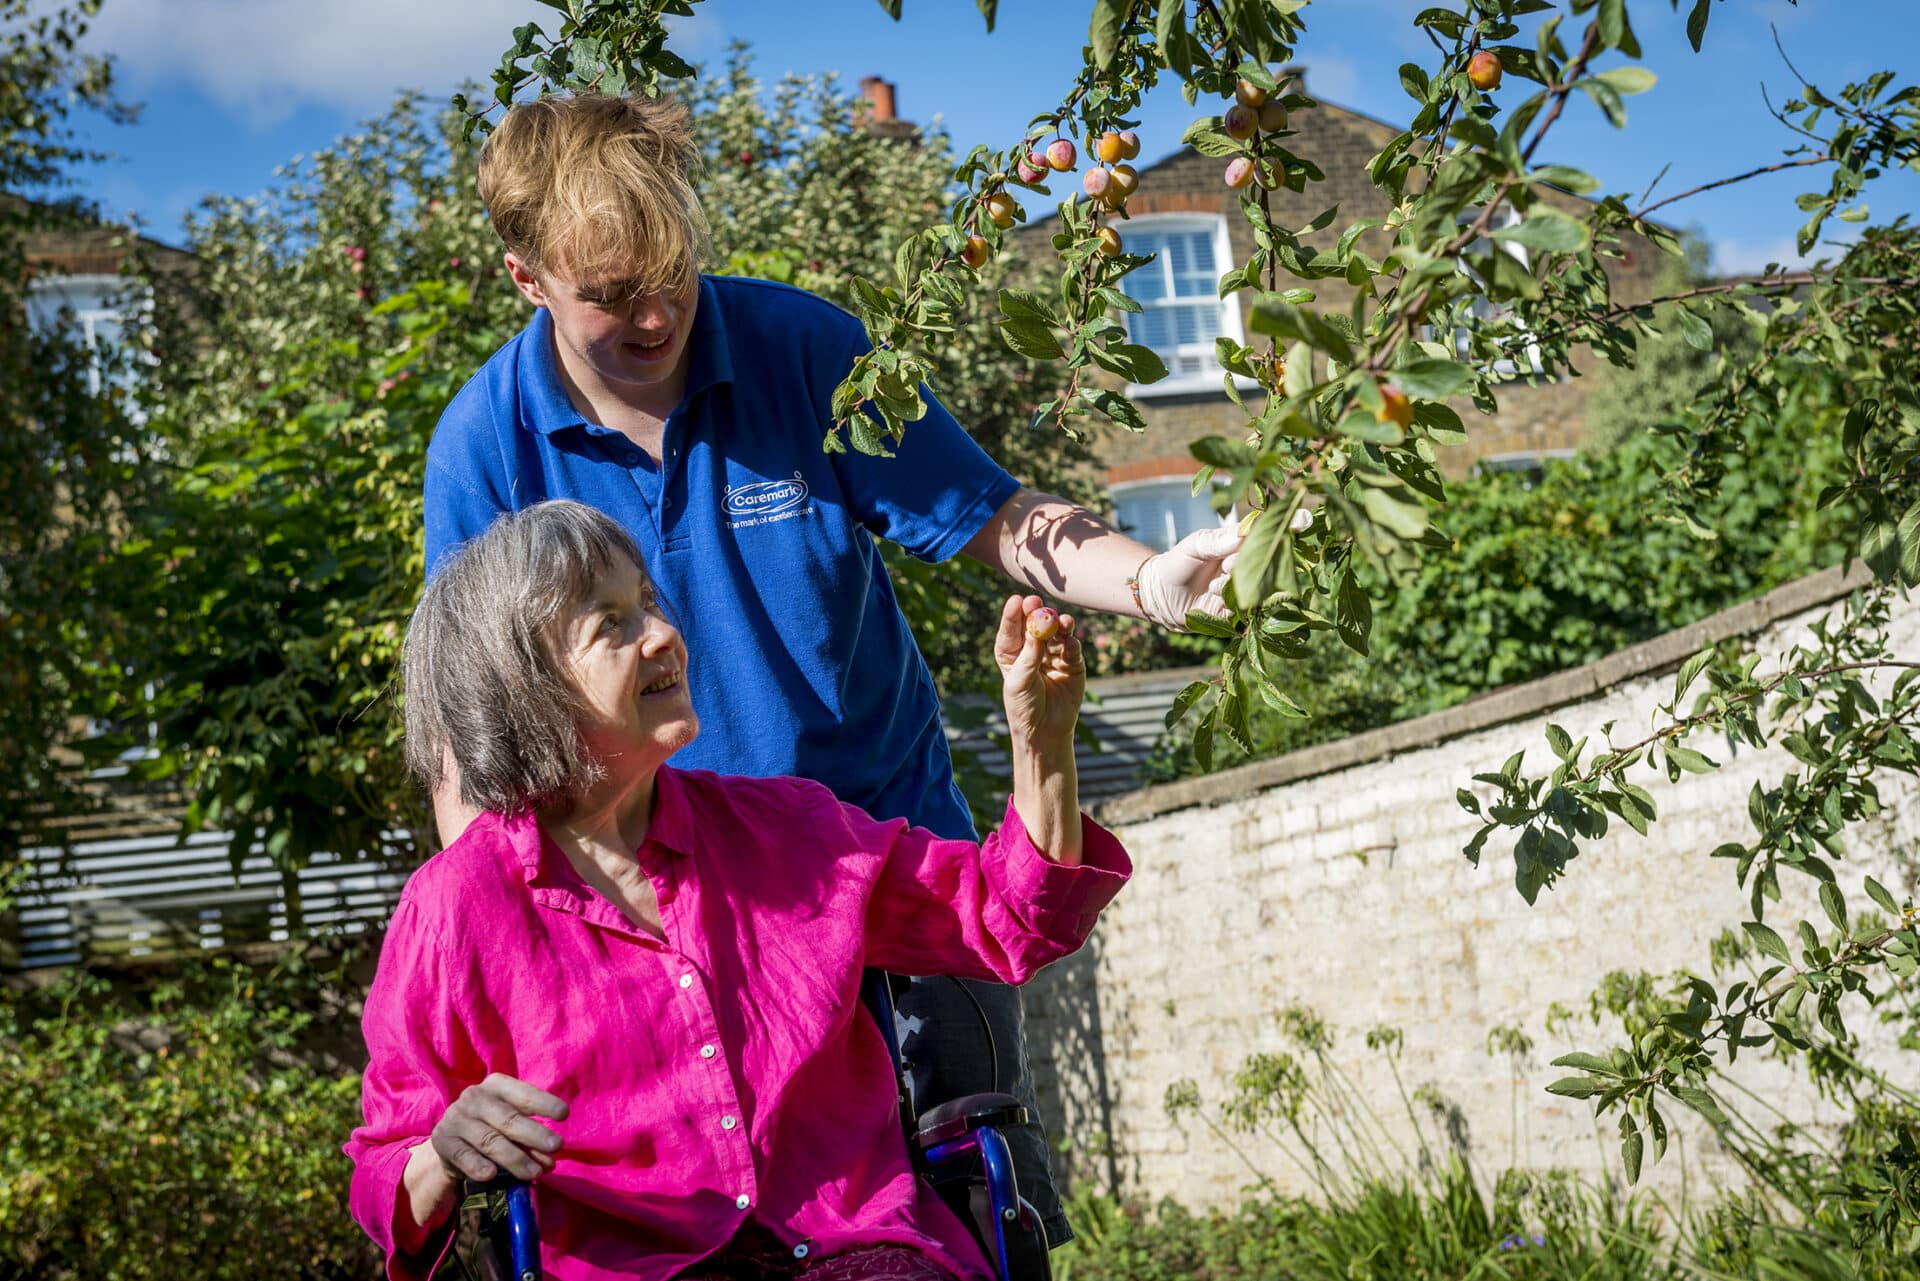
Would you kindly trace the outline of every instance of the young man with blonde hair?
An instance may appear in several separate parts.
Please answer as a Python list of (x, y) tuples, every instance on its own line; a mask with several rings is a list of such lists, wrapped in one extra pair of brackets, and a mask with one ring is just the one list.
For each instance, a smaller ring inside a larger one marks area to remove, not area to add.
[[(1220, 611), (1219, 590), (1237, 542), (1231, 529), (1207, 530), (1158, 555), (1068, 501), (1027, 489), (993, 462), (934, 398), (891, 459), (822, 451), (833, 389), (870, 343), (856, 318), (812, 294), (769, 282), (700, 275), (704, 225), (690, 176), (698, 151), (690, 112), (669, 99), (547, 98), (515, 106), (489, 138), (479, 160), (479, 193), (504, 244), (507, 271), (536, 314), (449, 404), (430, 446), (425, 490), (427, 569), (498, 516), (548, 498), (572, 498), (606, 511), (634, 536), (662, 601), (703, 661), (686, 674), (704, 732), (673, 764), (731, 774), (812, 777), (880, 819), (904, 819), (946, 837), (972, 837), (971, 817), (954, 780), (933, 683), (893, 595), (875, 537), (889, 538), (927, 562), (965, 552), (1037, 593), (1178, 628), (1191, 608)], [(918, 1106), (1000, 1085), (1032, 1104), (1015, 989), (927, 979), (900, 1001)], [(1014, 1138), (1019, 1182), (1057, 1245), (1068, 1236), (1038, 1125)], [(434, 798), (441, 839), (451, 842), (472, 818), (449, 786)], [(977, 1030), (976, 999), (992, 1023), (997, 1066)]]

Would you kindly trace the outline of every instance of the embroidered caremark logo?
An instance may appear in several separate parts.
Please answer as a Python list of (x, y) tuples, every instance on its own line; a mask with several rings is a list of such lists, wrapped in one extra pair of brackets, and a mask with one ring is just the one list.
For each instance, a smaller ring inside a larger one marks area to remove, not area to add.
[(808, 501), (811, 489), (798, 471), (791, 478), (753, 482), (725, 488), (724, 507), (732, 525), (737, 528), (744, 524), (757, 523), (788, 513), (796, 514)]

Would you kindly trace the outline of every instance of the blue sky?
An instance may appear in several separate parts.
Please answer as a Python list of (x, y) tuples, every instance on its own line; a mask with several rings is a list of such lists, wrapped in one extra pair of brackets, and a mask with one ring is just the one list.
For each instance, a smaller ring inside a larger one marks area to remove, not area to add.
[[(84, 175), (82, 186), (111, 215), (137, 214), (158, 238), (178, 241), (181, 216), (206, 194), (248, 195), (268, 187), (276, 165), (326, 144), (381, 109), (403, 85), (443, 94), (496, 63), (516, 22), (556, 16), (530, 0), (106, 0), (91, 45), (118, 58), (127, 96), (146, 105), (137, 126), (88, 129), (91, 140), (118, 158)], [(1636, 0), (1631, 8), (1656, 88), (1630, 101), (1628, 129), (1617, 132), (1578, 94), (1539, 158), (1579, 158), (1608, 190), (1639, 194), (1664, 165), (1672, 165), (1659, 190), (1667, 194), (1777, 160), (1794, 138), (1764, 110), (1762, 84), (1778, 105), (1799, 87), (1773, 45), (1772, 23), (1801, 73), (1830, 91), (1885, 66), (1904, 84), (1920, 80), (1920, 0), (1726, 0), (1716, 5), (1704, 52), (1695, 56), (1666, 0)], [(707, 0), (680, 26), (673, 46), (692, 61), (717, 61), (733, 38), (752, 44), (760, 76), (838, 71), (849, 86), (871, 73), (897, 82), (899, 114), (925, 124), (938, 115), (961, 150), (981, 140), (1001, 148), (1020, 136), (1028, 119), (1058, 102), (1077, 69), (1090, 0), (1001, 0), (998, 28), (989, 36), (971, 0), (904, 0), (902, 22), (888, 21), (874, 0)], [(1405, 60), (1431, 65), (1436, 53), (1409, 20), (1432, 0), (1317, 0), (1306, 12), (1310, 33), (1300, 49), (1311, 93), (1389, 121), (1409, 114), (1396, 69)], [(1812, 185), (1802, 170), (1695, 197), (1663, 212), (1708, 234), (1722, 270), (1753, 270), (1770, 260), (1793, 261), (1794, 195)], [(1171, 152), (1195, 110), (1169, 85), (1148, 101), (1141, 129), (1147, 161)], [(1920, 217), (1920, 175), (1888, 176), (1868, 197), (1876, 221), (1903, 212)]]

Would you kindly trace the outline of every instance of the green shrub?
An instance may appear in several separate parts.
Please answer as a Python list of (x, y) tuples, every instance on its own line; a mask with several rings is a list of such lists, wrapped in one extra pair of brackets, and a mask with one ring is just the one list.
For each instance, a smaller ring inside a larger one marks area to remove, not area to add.
[(221, 963), (150, 986), (145, 995), (125, 995), (99, 977), (76, 976), (0, 1008), (0, 1091), (15, 1113), (0, 1139), (0, 1275), (138, 1281), (167, 1279), (352, 1278), (378, 1276), (380, 1259), (346, 1210), (350, 1167), (339, 1147), (359, 1117), (359, 1074), (347, 1063), (332, 1062), (312, 1044), (324, 983), (295, 963), (268, 969)]

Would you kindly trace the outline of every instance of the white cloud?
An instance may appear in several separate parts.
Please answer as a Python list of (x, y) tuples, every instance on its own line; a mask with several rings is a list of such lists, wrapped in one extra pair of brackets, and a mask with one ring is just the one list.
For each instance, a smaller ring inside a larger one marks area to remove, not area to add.
[[(370, 114), (383, 108), (400, 88), (415, 87), (439, 94), (468, 79), (485, 82), (521, 22), (536, 21), (551, 35), (562, 15), (534, 0), (115, 0), (102, 8), (88, 41), (96, 50), (116, 55), (131, 96), (140, 98), (183, 79), (256, 127), (267, 127), (306, 105)], [(710, 57), (706, 46), (718, 44), (715, 26), (696, 20), (677, 30), (673, 46), (689, 58)]]

